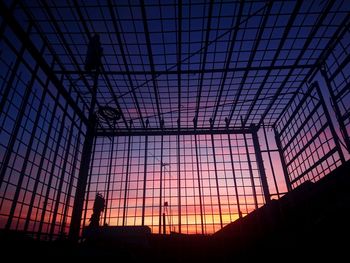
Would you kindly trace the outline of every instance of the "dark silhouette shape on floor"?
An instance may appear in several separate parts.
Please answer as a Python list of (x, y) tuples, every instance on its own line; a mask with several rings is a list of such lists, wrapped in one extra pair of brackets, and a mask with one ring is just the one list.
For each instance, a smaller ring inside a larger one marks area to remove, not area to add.
[(92, 234), (79, 243), (73, 243), (68, 240), (60, 240), (49, 242), (32, 239), (27, 232), (0, 230), (0, 245), (3, 258), (10, 258), (14, 261), (21, 257), (29, 258), (35, 260), (46, 260), (51, 257), (76, 258), (83, 260), (101, 260), (110, 258), (119, 262), (167, 262), (171, 263), (188, 262), (249, 262), (253, 260), (264, 261), (293, 261), (297, 262), (301, 259), (312, 262), (322, 262), (329, 258), (334, 262), (343, 262), (344, 258), (348, 258), (348, 238), (350, 234), (349, 214), (350, 208), (350, 160), (315, 183), (306, 182), (285, 195), (278, 200), (274, 200), (242, 218), (231, 223), (212, 235), (193, 235), (175, 234), (165, 235), (151, 234), (150, 229), (145, 226), (106, 227), (86, 228)]
[(95, 34), (90, 40), (88, 46), (88, 48), (85, 63), (85, 70), (88, 71), (96, 70), (100, 67), (101, 63), (101, 59), (103, 51), (103, 48), (101, 47), (100, 38), (98, 34)]
[(103, 211), (105, 207), (105, 200), (102, 195), (98, 193), (95, 198), (93, 209), (93, 213), (90, 219), (90, 222), (89, 227), (91, 228), (95, 228), (99, 227), (99, 223), (101, 214)]

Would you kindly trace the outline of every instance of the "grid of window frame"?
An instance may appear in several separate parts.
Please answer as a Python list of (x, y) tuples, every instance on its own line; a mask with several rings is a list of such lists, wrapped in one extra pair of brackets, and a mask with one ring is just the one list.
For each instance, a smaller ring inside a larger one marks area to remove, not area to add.
[(335, 133), (334, 127), (327, 109), (318, 83), (315, 82), (309, 86), (305, 88), (305, 92), (301, 91), (296, 96), (275, 126), (276, 138), (279, 142), (280, 146), (280, 150), (283, 154), (283, 158), (284, 164), (287, 168), (290, 183), (293, 188), (308, 180), (315, 182), (324, 176), (344, 162), (344, 157)]
[(343, 30), (339, 30), (338, 38), (338, 42), (330, 52), (328, 56), (325, 60), (324, 68), (322, 72), (325, 81), (328, 88), (337, 120), (339, 123), (341, 132), (340, 136), (344, 140), (346, 149), (350, 154), (350, 78), (348, 73), (350, 70), (350, 62), (349, 58), (350, 48), (350, 29), (349, 31), (350, 17), (344, 21), (344, 25)]
[(28, 3), (21, 3), (17, 18), (21, 20), (22, 11), (28, 16), (35, 17), (34, 24), (41, 29), (36, 34), (45, 36), (52, 50), (60, 59), (62, 66), (56, 68), (56, 73), (65, 72), (75, 79), (82, 75), (82, 80), (76, 83), (77, 88), (74, 96), (78, 96), (80, 105), (89, 105), (90, 98), (88, 80), (82, 72), (81, 66), (84, 62), (84, 52), (88, 42), (88, 35), (96, 32), (100, 34), (104, 52), (103, 62), (104, 70), (99, 84), (97, 100), (99, 105), (107, 105), (120, 108), (126, 119), (116, 124), (116, 129), (127, 129), (127, 120), (133, 119), (135, 128), (144, 128), (146, 118), (152, 127), (160, 128), (160, 118), (165, 119), (168, 126), (175, 128), (178, 119), (182, 127), (192, 127), (192, 118), (197, 117), (198, 127), (207, 127), (210, 117), (214, 122), (214, 127), (225, 127), (225, 118), (228, 117), (232, 126), (240, 127), (242, 115), (247, 125), (265, 122), (271, 124), (276, 121), (294, 93), (317, 66), (322, 50), (327, 49), (337, 28), (341, 26), (342, 20), (350, 10), (345, 1), (283, 1), (238, 1), (195, 2), (184, 2), (180, 5), (177, 1), (156, 2), (110, 1), (75, 3), (68, 1), (32, 1)]
[[(88, 189), (86, 196), (86, 211), (83, 221), (85, 226), (89, 225), (94, 200), (97, 193), (101, 193), (106, 199), (107, 207), (102, 220), (109, 225), (139, 225), (143, 223), (151, 228), (153, 233), (162, 233), (162, 214), (166, 211), (167, 233), (171, 231), (186, 233), (209, 234), (215, 232), (227, 224), (263, 205), (265, 201), (252, 138), (252, 134), (220, 134), (216, 135), (188, 135), (174, 136), (161, 135), (157, 136), (132, 136), (128, 137), (118, 136), (112, 138), (96, 137)], [(164, 208), (164, 202), (168, 202), (168, 207)], [(144, 208), (144, 219), (142, 212)]]
[[(15, 40), (14, 35), (9, 28), (6, 28), (1, 38), (3, 47), (7, 50), (6, 55), (1, 57), (0, 66), (5, 70), (1, 72), (0, 88), (1, 111), (0, 120), (1, 124), (0, 157), (1, 164), (0, 211), (0, 228), (27, 232), (32, 233), (35, 237), (51, 239), (61, 235), (66, 235), (68, 231), (77, 181), (77, 171), (80, 163), (81, 145), (85, 132), (85, 127), (74, 111), (63, 98), (32, 57), (20, 42)], [(32, 26), (28, 25), (28, 35), (34, 30)], [(46, 51), (45, 46), (40, 49), (42, 54)]]

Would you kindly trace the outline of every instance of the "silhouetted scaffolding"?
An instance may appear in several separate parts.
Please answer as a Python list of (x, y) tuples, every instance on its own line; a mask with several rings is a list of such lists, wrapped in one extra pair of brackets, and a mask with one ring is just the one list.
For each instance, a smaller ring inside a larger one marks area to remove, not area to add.
[[(83, 227), (88, 226), (96, 195), (101, 194), (106, 201), (100, 224), (114, 226), (149, 226), (153, 233), (162, 233), (166, 223), (166, 232), (211, 234), (307, 181), (317, 181), (349, 159), (350, 141), (350, 5), (346, 0), (312, 1), (181, 1), (45, 1), (28, 1), (1, 1), (0, 6), (0, 137), (0, 229), (23, 231), (38, 238), (51, 239), (62, 237), (78, 238)], [(84, 69), (88, 44), (94, 36), (101, 42), (101, 66)]]

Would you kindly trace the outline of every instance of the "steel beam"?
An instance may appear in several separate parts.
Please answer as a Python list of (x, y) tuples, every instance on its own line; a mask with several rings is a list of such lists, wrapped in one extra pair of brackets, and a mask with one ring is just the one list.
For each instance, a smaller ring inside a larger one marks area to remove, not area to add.
[[(7, 25), (6, 21), (2, 21), (1, 25), (0, 26), (0, 41), (4, 35), (5, 30)], [(13, 2), (12, 0), (10, 7), (9, 5), (8, 12), (12, 15), (13, 12), (16, 7), (18, 2), (19, 2), (18, 0), (14, 0)], [(1, 110), (0, 112), (2, 112)]]
[(96, 99), (98, 84), (99, 70), (97, 70), (94, 75), (94, 82), (93, 86), (92, 93), (91, 105), (89, 109), (89, 125), (88, 125), (84, 143), (82, 153), (80, 168), (79, 172), (76, 192), (75, 197), (70, 228), (69, 237), (72, 240), (78, 240), (80, 233), (81, 221), (83, 210), (84, 200), (87, 183), (89, 172), (92, 150), (93, 146), (94, 134), (96, 123), (96, 118), (94, 110), (96, 103)]
[(267, 179), (263, 162), (263, 160), (259, 143), (259, 139), (256, 131), (252, 133), (252, 136), (254, 147), (256, 158), (257, 165), (259, 170), (260, 177), (262, 185), (264, 196), (266, 203), (269, 203), (271, 199), (270, 198), (270, 194)]
[(140, 0), (142, 17), (145, 36), (147, 49), (147, 54), (149, 59), (151, 71), (153, 85), (155, 100), (156, 98), (156, 104), (158, 115), (159, 121), (159, 125), (161, 124), (162, 120), (161, 102), (158, 88), (158, 84), (156, 80), (157, 76), (155, 68), (154, 60), (153, 59), (153, 55), (151, 43), (149, 30), (148, 28), (147, 17), (144, 0)]
[[(13, 130), (11, 135), (9, 139), (9, 142), (6, 149), (1, 166), (0, 173), (0, 188), (2, 184), (5, 177), (5, 176), (11, 156), (13, 153), (14, 147), (17, 140), (18, 133), (20, 129), (21, 125), (28, 102), (29, 97), (31, 92), (32, 92), (32, 86), (33, 84), (31, 80), (26, 86), (24, 92), (23, 96), (23, 100), (21, 102), (19, 107), (19, 111), (16, 117)], [(34, 79), (34, 75), (33, 74), (32, 79)]]
[[(182, 64), (182, 59), (181, 61), (182, 55), (182, 0), (178, 0), (178, 16), (177, 20), (178, 24), (177, 41), (177, 79), (178, 99), (178, 124), (180, 128), (181, 120), (181, 73), (180, 75)], [(159, 75), (159, 72), (155, 74)]]
[(342, 134), (346, 145), (347, 150), (350, 152), (350, 137), (347, 130), (337, 101), (336, 97), (332, 88), (332, 85), (330, 80), (328, 76), (325, 68), (321, 68), (320, 71), (324, 79), (331, 98), (333, 106), (334, 111)]
[[(323, 21), (327, 16), (335, 1), (329, 0), (326, 5), (326, 6), (318, 20), (316, 24), (312, 29), (312, 30), (304, 44), (301, 51), (295, 61), (295, 65), (296, 63), (297, 65), (302, 58), (308, 47), (314, 38), (318, 30), (321, 26), (323, 22)], [(281, 93), (289, 78), (292, 75), (293, 71), (291, 68), (288, 73), (285, 75), (287, 76), (284, 80), (280, 85), (270, 103), (261, 116), (261, 118), (258, 124), (259, 127), (265, 119), (268, 113)]]
[(274, 128), (274, 132), (276, 144), (279, 154), (284, 177), (286, 184), (288, 192), (289, 192), (292, 190), (292, 186), (290, 181), (289, 174), (287, 167), (286, 162), (282, 148), (281, 139), (280, 141), (280, 136), (275, 126)]
[[(275, 151), (279, 151), (277, 149), (275, 150), (271, 150), (269, 145), (269, 141), (267, 137), (266, 128), (264, 125), (262, 128), (264, 136), (266, 147), (266, 151), (259, 150), (261, 151), (259, 152), (266, 152), (268, 156), (269, 164), (271, 168), (271, 171), (275, 188), (276, 188), (276, 193), (278, 197), (279, 199), (280, 197), (280, 195), (276, 178), (275, 169), (272, 160), (271, 156), (271, 152)], [(271, 193), (270, 196), (272, 195)]]
[[(290, 17), (284, 31), (278, 46), (277, 51), (276, 51), (272, 60), (272, 65), (276, 65), (275, 64), (278, 60), (278, 58), (287, 38), (288, 40), (288, 35), (291, 29), (299, 11), (301, 7), (303, 1), (299, 0), (295, 4), (293, 12)], [(247, 122), (249, 118), (258, 99), (262, 92), (266, 82), (270, 76), (272, 69), (271, 71), (271, 67), (265, 75), (264, 78), (261, 82), (259, 87), (254, 97), (253, 102), (249, 107), (248, 111), (244, 119), (243, 120), (243, 127)]]
[(56, 197), (55, 206), (53, 212), (53, 216), (51, 221), (51, 225), (49, 233), (50, 240), (52, 240), (54, 233), (56, 225), (57, 215), (60, 203), (65, 174), (67, 173), (66, 169), (69, 155), (71, 147), (72, 147), (71, 143), (73, 135), (73, 128), (75, 124), (76, 123), (72, 122), (68, 132), (68, 140), (65, 149), (65, 153), (62, 166), (60, 175), (58, 179), (59, 180), (59, 184), (56, 193)]
[(342, 151), (338, 136), (335, 129), (333, 124), (332, 119), (328, 111), (328, 109), (322, 93), (318, 82), (315, 82), (315, 87), (318, 94), (320, 98), (320, 101), (323, 107), (324, 111), (332, 136), (335, 143), (335, 147), (338, 152), (340, 159), (343, 164), (345, 163), (345, 158)]
[[(14, 215), (20, 193), (22, 189), (22, 184), (26, 174), (25, 173), (27, 168), (28, 162), (29, 157), (32, 151), (32, 148), (37, 130), (45, 97), (46, 97), (46, 89), (44, 88), (42, 92), (37, 113), (33, 124), (33, 128), (27, 147), (27, 149), (24, 155), (23, 164), (20, 173), (18, 181), (16, 186), (16, 190), (13, 198), (12, 203), (10, 210), (8, 219), (5, 228), (8, 229), (10, 228)], [(33, 74), (29, 83), (26, 89), (28, 93), (24, 95), (25, 98), (30, 96), (30, 94), (32, 91), (36, 75)], [(24, 115), (24, 112), (27, 105), (25, 103), (23, 110), (18, 114)], [(39, 71), (39, 67), (40, 66), (36, 65), (34, 71), (35, 72)], [(11, 153), (13, 153), (13, 145), (10, 149)]]
[(123, 217), (122, 226), (125, 226), (126, 224), (127, 210), (128, 186), (129, 182), (130, 164), (131, 146), (131, 135), (128, 139), (128, 148), (127, 161), (126, 166), (127, 164), (126, 171), (125, 179), (124, 196), (123, 214)]
[(239, 196), (237, 183), (235, 170), (234, 166), (234, 162), (232, 148), (231, 138), (230, 134), (226, 134), (228, 135), (229, 148), (230, 154), (230, 159), (231, 163), (232, 171), (233, 178), (235, 191), (236, 195), (236, 199), (237, 207), (239, 218), (242, 218), (242, 214), (240, 206)]
[[(332, 51), (337, 44), (342, 38), (346, 32), (346, 25), (350, 23), (350, 14), (348, 14), (344, 19), (340, 25), (332, 36), (315, 64), (313, 68), (311, 68), (309, 72), (304, 79), (301, 84), (300, 87), (302, 87), (308, 79), (313, 80), (315, 76), (318, 72), (319, 67), (323, 64), (325, 59), (329, 56)], [(272, 125), (275, 126), (277, 122), (280, 118), (281, 118), (292, 102), (299, 93), (295, 93), (291, 98), (289, 102), (279, 115), (276, 122)]]
[(253, 196), (254, 201), (255, 209), (258, 209), (258, 203), (256, 191), (256, 187), (255, 184), (253, 171), (251, 161), (248, 144), (247, 139), (247, 138), (246, 134), (243, 134), (245, 147), (247, 159), (248, 167), (251, 183), (252, 190)]
[(57, 140), (57, 144), (56, 144), (51, 167), (49, 174), (49, 177), (46, 188), (44, 200), (41, 213), (41, 217), (37, 233), (37, 238), (38, 236), (39, 240), (42, 233), (42, 229), (45, 221), (45, 216), (48, 209), (49, 200), (50, 196), (50, 191), (52, 186), (52, 182), (54, 175), (54, 171), (56, 167), (56, 164), (59, 152), (59, 149), (61, 145), (62, 136), (64, 131), (65, 123), (66, 112), (64, 112), (62, 117), (58, 135)]
[[(101, 63), (100, 67), (100, 71), (101, 75), (105, 76), (105, 80), (107, 84), (107, 86), (119, 111), (121, 113), (121, 117), (125, 126), (125, 128), (128, 128), (127, 120), (126, 120), (121, 107), (119, 103), (115, 93), (114, 92), (111, 84), (109, 80), (108, 75), (105, 74), (105, 70), (103, 64)], [(77, 13), (81, 23), (82, 23), (84, 29), (86, 34), (87, 34), (89, 39), (91, 38), (90, 32), (84, 18), (82, 14), (79, 6), (76, 0), (73, 1)], [(80, 72), (79, 66), (80, 65), (76, 62), (74, 62), (76, 66), (79, 70)], [(74, 59), (73, 54), (70, 54), (73, 59)], [(67, 45), (66, 46), (69, 48)]]
[(103, 225), (107, 225), (107, 216), (109, 200), (109, 196), (111, 180), (112, 169), (112, 165), (114, 157), (114, 136), (112, 136), (111, 141), (111, 146), (109, 159), (108, 172), (107, 188), (106, 193), (105, 204), (104, 221)]
[(62, 216), (63, 220), (61, 226), (61, 236), (65, 236), (66, 235), (65, 230), (67, 222), (67, 215), (70, 204), (71, 197), (73, 186), (75, 176), (75, 172), (78, 160), (79, 152), (79, 148), (81, 144), (80, 137), (81, 137), (81, 133), (82, 123), (81, 124), (78, 133), (76, 142), (74, 147), (75, 151), (73, 155), (74, 157), (72, 164), (72, 165), (69, 175), (70, 173), (70, 178), (67, 193), (63, 214)]
[[(256, 39), (254, 42), (254, 45), (252, 49), (254, 51), (250, 54), (247, 66), (244, 70), (244, 74), (241, 81), (240, 82), (239, 88), (234, 100), (232, 101), (237, 102), (243, 90), (243, 87), (248, 76), (249, 71), (252, 70), (252, 66), (254, 59), (256, 50), (257, 50), (264, 31), (265, 30), (260, 30)], [(261, 28), (265, 28), (273, 3), (273, 1), (268, 1), (267, 5), (267, 9), (264, 17), (262, 23)], [(228, 119), (228, 124), (226, 125), (229, 125), (232, 120), (232, 118), (236, 108), (236, 103), (233, 103), (230, 112)], [(263, 68), (261, 66), (260, 69), (255, 70), (259, 70)], [(267, 68), (270, 69), (270, 67)]]
[[(159, 207), (159, 234), (161, 234), (162, 217), (163, 197), (163, 143), (164, 145), (163, 139), (163, 135), (161, 135), (161, 147), (160, 172), (160, 183), (159, 188), (160, 186)], [(162, 226), (165, 227), (165, 224)]]
[[(2, 95), (0, 103), (0, 114), (2, 114), (6, 101), (7, 103), (9, 93), (13, 86), (12, 86), (18, 72), (18, 69), (23, 59), (23, 56), (26, 49), (25, 45), (23, 44), (19, 52), (16, 57), (16, 61), (11, 69), (10, 67), (6, 75), (8, 75), (8, 79), (7, 84), (4, 83), (6, 83), (5, 79), (3, 85), (5, 86), (4, 90), (0, 90), (2, 91)], [(31, 26), (29, 26), (27, 30), (28, 35), (31, 29)]]
[[(244, 1), (240, 1), (239, 4), (239, 8), (237, 17), (233, 32), (232, 34), (231, 32), (231, 38), (229, 44), (229, 46), (228, 55), (226, 56), (225, 69), (223, 72), (223, 75), (220, 81), (219, 93), (217, 98), (216, 105), (214, 112), (211, 118), (212, 118), (213, 125), (214, 125), (216, 117), (219, 107), (221, 100), (222, 94), (224, 89), (227, 76), (229, 67), (230, 66), (233, 53), (233, 50), (236, 43), (235, 43), (240, 24), (243, 11)], [(254, 51), (253, 52), (255, 53), (255, 49), (253, 49)]]
[[(66, 39), (59, 26), (46, 1), (45, 0), (41, 0), (41, 4), (42, 4), (46, 12), (50, 18), (50, 20), (54, 27), (57, 34), (61, 40), (64, 47), (73, 63), (77, 69), (81, 72), (81, 70), (79, 64), (66, 40)], [(89, 83), (83, 74), (78, 74), (80, 75), (82, 80), (84, 84), (91, 94), (91, 97), (93, 97), (93, 88), (91, 88)], [(96, 99), (96, 102), (94, 102), (94, 107), (96, 106), (100, 106), (98, 101)], [(121, 111), (118, 102), (116, 102), (117, 106), (121, 113)], [(100, 72), (104, 72), (101, 64), (100, 71)], [(80, 21), (84, 24), (84, 19)], [(125, 120), (123, 115), (122, 116), (123, 120)], [(125, 121), (125, 125), (127, 125), (127, 122)]]
[(200, 164), (199, 158), (198, 147), (197, 134), (194, 135), (195, 139), (195, 143), (196, 159), (197, 177), (198, 186), (199, 194), (200, 209), (201, 227), (201, 233), (204, 234), (204, 227), (203, 212), (202, 195), (201, 179)]
[(212, 14), (213, 8), (213, 2), (215, 1), (210, 1), (208, 18), (207, 19), (206, 35), (205, 40), (203, 56), (203, 61), (201, 65), (201, 71), (202, 69), (201, 75), (200, 82), (198, 86), (197, 97), (196, 101), (196, 105), (195, 118), (197, 122), (198, 120), (198, 116), (200, 107), (200, 103), (202, 90), (204, 78), (204, 72), (206, 65), (207, 53), (209, 40), (211, 25)]
[(177, 181), (178, 199), (178, 232), (181, 233), (181, 194), (181, 172), (180, 167), (181, 169), (180, 146), (180, 135), (181, 134), (177, 133), (177, 153), (176, 151), (177, 157)]
[(217, 195), (219, 211), (220, 223), (221, 228), (223, 228), (223, 223), (222, 214), (220, 195), (221, 196), (219, 189), (219, 184), (218, 177), (217, 166), (215, 150), (214, 136), (215, 135), (211, 134), (211, 140), (212, 146), (213, 158), (214, 168), (216, 184)]
[(307, 168), (306, 170), (291, 181), (292, 184), (296, 182), (302, 178), (308, 173), (314, 169), (323, 162), (325, 161), (335, 153), (338, 151), (336, 150), (338, 149), (334, 148), (328, 152), (323, 156), (316, 162), (312, 165)]
[(191, 135), (198, 134), (196, 135), (213, 134), (250, 134), (253, 130), (250, 128), (224, 129), (221, 128), (213, 130), (206, 128), (201, 129), (187, 128), (175, 129), (171, 128), (157, 129), (141, 129), (135, 128), (132, 130), (125, 130), (97, 131), (94, 135), (98, 137), (109, 136), (143, 136), (147, 135), (151, 136), (164, 135)]
[(142, 211), (142, 226), (146, 225), (145, 224), (145, 213), (146, 207), (145, 209), (146, 203), (146, 196), (147, 178), (147, 169), (148, 151), (148, 135), (145, 135), (145, 149), (144, 156), (145, 154), (144, 163), (144, 170), (143, 187), (143, 194)]
[[(53, 124), (57, 113), (58, 103), (60, 96), (57, 96), (54, 105), (49, 122), (49, 126), (48, 127), (46, 137), (43, 146), (43, 152), (41, 153), (40, 160), (37, 173), (36, 174), (33, 178), (35, 180), (33, 188), (33, 193), (36, 193), (40, 182), (40, 177), (43, 167), (45, 161), (45, 157), (48, 150), (49, 143), (51, 135), (54, 130)], [(34, 204), (36, 195), (33, 194), (31, 197), (27, 214), (24, 227), (24, 231), (27, 231), (31, 218)], [(48, 85), (49, 81), (47, 81), (47, 85)], [(62, 122), (63, 120), (65, 118), (62, 118)], [(45, 86), (46, 89), (48, 87), (46, 86)], [(54, 137), (56, 136), (51, 136)]]
[[(87, 187), (85, 195), (85, 199), (84, 214), (82, 220), (83, 220), (82, 224), (82, 228), (85, 228), (86, 224), (86, 219), (88, 207), (89, 199), (90, 189), (91, 185), (92, 173), (91, 171), (93, 171), (90, 169), (89, 179), (88, 180)], [(94, 137), (92, 151), (92, 155), (91, 159), (93, 160), (95, 159), (96, 147), (97, 139), (95, 138)], [(94, 196), (93, 198), (95, 198)]]
[[(31, 13), (25, 5), (26, 4), (22, 1), (19, 2), (23, 10), (28, 17), (30, 23), (32, 23), (34, 28), (39, 34), (41, 38), (41, 39), (54, 59), (54, 60), (61, 69), (63, 73), (66, 70), (59, 57), (56, 53), (56, 52), (50, 44), (47, 38), (40, 27), (38, 26), (37, 19), (34, 19), (32, 14)], [(65, 76), (66, 76), (69, 82), (70, 86), (74, 88), (74, 90), (77, 94), (76, 105), (79, 98), (84, 105), (84, 106), (88, 108), (88, 105), (76, 88), (74, 81), (71, 78), (69, 74), (60, 73)], [(53, 69), (54, 74), (58, 74)], [(76, 73), (79, 75), (82, 73)]]
[[(305, 69), (312, 69), (316, 67), (316, 64), (302, 64), (284, 65), (258, 66), (237, 67), (233, 68), (220, 68), (198, 69), (181, 69), (181, 63), (178, 63), (179, 65), (176, 70), (156, 70), (155, 72), (156, 76), (167, 75), (192, 75), (208, 73), (219, 73), (230, 72), (261, 71), (272, 70)], [(133, 70), (128, 71), (124, 70), (119, 71), (109, 70), (104, 70), (103, 75), (128, 75), (126, 74), (135, 75), (152, 75), (152, 72), (148, 70), (141, 71)], [(83, 70), (81, 71), (73, 70), (56, 70), (53, 72), (57, 74), (74, 75), (86, 74), (89, 73)], [(140, 86), (136, 86), (130, 92), (142, 87)], [(120, 98), (121, 96), (117, 97)]]
[[(134, 100), (135, 100), (136, 107), (141, 120), (142, 125), (145, 129), (145, 124), (143, 119), (141, 110), (136, 93), (135, 92), (135, 88), (131, 77), (132, 75), (129, 68), (129, 64), (126, 57), (126, 53), (124, 49), (124, 43), (123, 43), (121, 35), (117, 21), (116, 15), (113, 8), (111, 0), (108, 0), (108, 8), (112, 19), (112, 23), (116, 33), (117, 38), (119, 45), (119, 47), (125, 69), (125, 74), (122, 74), (127, 76), (128, 80)], [(109, 74), (105, 74), (107, 78), (107, 76)]]
[(18, 38), (26, 47), (32, 56), (36, 61), (47, 76), (52, 82), (59, 92), (65, 99), (68, 103), (74, 110), (83, 122), (87, 125), (88, 121), (85, 115), (75, 102), (70, 96), (70, 95), (62, 85), (61, 83), (50, 67), (37, 49), (33, 42), (30, 40), (29, 36), (22, 28), (18, 22), (13, 16), (4, 3), (0, 0), (0, 13), (7, 22), (7, 23), (11, 28)]

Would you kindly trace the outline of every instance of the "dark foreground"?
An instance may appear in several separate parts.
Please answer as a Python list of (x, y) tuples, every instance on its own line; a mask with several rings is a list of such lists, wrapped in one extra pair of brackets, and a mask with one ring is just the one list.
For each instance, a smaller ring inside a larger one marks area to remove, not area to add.
[(278, 200), (274, 200), (245, 217), (230, 224), (211, 236), (173, 234), (164, 236), (149, 234), (137, 237), (133, 240), (108, 237), (100, 237), (77, 244), (64, 240), (49, 242), (35, 240), (23, 233), (15, 232), (0, 232), (1, 244), (1, 262), (7, 262), (21, 260), (38, 262), (55, 260), (66, 261), (76, 260), (101, 262), (106, 259), (116, 262), (240, 262), (255, 259), (262, 261), (283, 262), (293, 260), (314, 262), (316, 260), (348, 261), (350, 256), (350, 162), (347, 163), (316, 183), (307, 182)]

